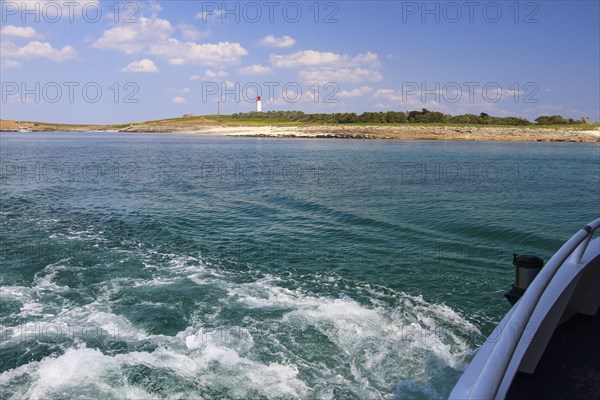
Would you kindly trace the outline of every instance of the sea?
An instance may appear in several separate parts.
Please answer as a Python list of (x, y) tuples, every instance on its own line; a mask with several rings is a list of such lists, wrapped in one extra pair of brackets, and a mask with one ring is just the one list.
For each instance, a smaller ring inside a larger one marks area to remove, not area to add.
[(0, 399), (85, 399), (437, 399), (447, 397), (475, 352), (510, 307), (503, 295), (514, 280), (513, 253), (538, 255), (546, 261), (567, 239), (600, 214), (600, 160), (598, 143), (543, 143), (227, 137), (186, 134), (124, 133), (0, 133)]

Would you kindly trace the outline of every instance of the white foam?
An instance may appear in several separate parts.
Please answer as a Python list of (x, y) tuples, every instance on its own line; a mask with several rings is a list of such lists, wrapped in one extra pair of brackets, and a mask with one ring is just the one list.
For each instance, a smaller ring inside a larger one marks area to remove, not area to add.
[(22, 286), (2, 286), (0, 289), (0, 298), (3, 298), (9, 301), (15, 301), (20, 303), (20, 310), (17, 316), (24, 319), (35, 317), (40, 317), (45, 315), (44, 311), (47, 306), (37, 301), (37, 297), (34, 289)]
[(171, 285), (176, 283), (183, 278), (177, 277), (171, 277), (173, 278), (166, 277), (156, 276), (151, 279), (145, 280), (137, 280), (132, 283), (132, 287), (141, 287), (154, 286)]
[(353, 380), (345, 382), (345, 386), (350, 387), (357, 396), (364, 398), (377, 398), (394, 377), (413, 377), (418, 387), (427, 387), (427, 381), (432, 378), (431, 362), (455, 369), (461, 369), (472, 352), (468, 340), (471, 334), (480, 334), (476, 327), (459, 314), (446, 305), (428, 303), (421, 298), (399, 293), (394, 294), (405, 307), (391, 308), (381, 301), (373, 302), (373, 307), (358, 303), (346, 294), (340, 294), (341, 299), (309, 294), (299, 289), (293, 290), (274, 285), (273, 280), (268, 277), (257, 282), (232, 286), (228, 290), (230, 296), (248, 308), (280, 309), (286, 311), (281, 319), (282, 324), (314, 327), (336, 344), (339, 351), (338, 359), (341, 365), (347, 364)]
[[(85, 305), (71, 304), (63, 295), (65, 289), (54, 282), (58, 272), (68, 268), (57, 262), (36, 275), (33, 288), (14, 286), (0, 288), (0, 295), (16, 299), (22, 304), (21, 312), (29, 316), (37, 315), (40, 321), (67, 327), (93, 327), (103, 335), (120, 335), (112, 339), (134, 343), (147, 342), (159, 347), (153, 351), (111, 355), (83, 347), (72, 347), (59, 356), (46, 358), (0, 374), (0, 384), (14, 385), (19, 397), (45, 398), (55, 393), (74, 393), (70, 389), (87, 388), (103, 396), (144, 398), (153, 397), (144, 388), (131, 386), (126, 378), (128, 368), (139, 364), (154, 370), (166, 369), (188, 384), (181, 386), (176, 381), (163, 397), (194, 397), (199, 391), (180, 393), (180, 386), (206, 389), (240, 398), (263, 396), (269, 398), (304, 398), (310, 395), (320, 398), (334, 398), (333, 386), (342, 387), (360, 398), (390, 398), (398, 380), (397, 393), (416, 392), (427, 397), (439, 397), (429, 384), (443, 368), (461, 369), (470, 354), (468, 335), (480, 331), (451, 307), (427, 302), (423, 298), (371, 287), (357, 287), (358, 291), (365, 290), (371, 300), (362, 303), (343, 293), (336, 297), (311, 293), (309, 288), (289, 289), (281, 285), (282, 278), (268, 276), (250, 283), (236, 283), (206, 266), (200, 258), (172, 255), (154, 255), (166, 259), (164, 263), (153, 260), (143, 265), (156, 271), (151, 279), (119, 278), (99, 284), (99, 297)], [(121, 289), (175, 284), (186, 278), (200, 285), (213, 284), (229, 293), (221, 300), (226, 307), (243, 308), (249, 316), (245, 321), (257, 325), (266, 322), (267, 336), (257, 337), (252, 326), (224, 326), (213, 328), (202, 324), (227, 320), (218, 306), (213, 315), (192, 316), (190, 326), (175, 336), (152, 335), (134, 326), (126, 317), (113, 313), (112, 300)], [(302, 353), (302, 332), (309, 328), (315, 329), (327, 339), (318, 344), (328, 346), (333, 358), (330, 363), (319, 362)], [(50, 314), (38, 297), (51, 295), (55, 297), (56, 312)], [(279, 314), (267, 321), (252, 320), (252, 312), (262, 312)], [(261, 361), (262, 349), (255, 345), (258, 341), (269, 346), (268, 362)], [(87, 341), (89, 336), (74, 334), (72, 342)], [(22, 376), (31, 375), (30, 383), (23, 383)], [(224, 339), (223, 335), (239, 335), (233, 340)], [(327, 283), (337, 283), (338, 278), (328, 277)], [(310, 376), (309, 381), (303, 381), (300, 376)], [(13, 340), (19, 339), (15, 330)]]
[(31, 288), (22, 286), (0, 286), (0, 297), (4, 298), (8, 300), (15, 300), (23, 303), (31, 299)]
[(55, 279), (58, 272), (67, 270), (68, 266), (63, 265), (70, 260), (68, 258), (57, 261), (58, 262), (47, 265), (43, 270), (39, 272), (34, 275), (34, 283), (33, 290), (38, 294), (50, 291), (50, 292), (65, 291), (70, 289), (65, 286), (60, 286), (52, 281)]
[[(169, 370), (180, 379), (198, 384), (202, 387), (212, 390), (226, 390), (232, 397), (245, 398), (258, 394), (270, 398), (304, 398), (310, 391), (309, 387), (298, 378), (298, 369), (292, 365), (276, 363), (264, 364), (239, 355), (235, 350), (209, 343), (200, 351), (184, 354), (171, 350), (160, 348), (152, 352), (134, 352), (112, 356), (104, 354), (98, 350), (85, 348), (71, 348), (58, 357), (48, 357), (39, 362), (33, 362), (12, 370), (0, 374), (0, 384), (6, 386), (28, 374), (32, 379), (23, 397), (39, 399), (46, 398), (58, 393), (64, 393), (71, 389), (81, 389), (92, 390), (103, 397), (112, 396), (118, 398), (153, 398), (141, 388), (130, 385), (126, 378), (126, 368), (139, 365), (158, 370)], [(166, 389), (172, 397), (198, 398), (194, 391), (181, 393), (176, 381)], [(218, 370), (214, 371), (214, 365), (219, 365)]]
[[(141, 329), (136, 327), (124, 316), (114, 314), (109, 304), (110, 295), (111, 291), (118, 290), (123, 282), (113, 281), (107, 284), (104, 291), (96, 300), (81, 306), (73, 304), (61, 295), (69, 288), (56, 285), (53, 280), (57, 272), (65, 268), (63, 266), (52, 264), (34, 276), (35, 285), (31, 288), (19, 286), (10, 286), (0, 287), (0, 296), (21, 303), (20, 310), (17, 315), (23, 322), (17, 326), (3, 326), (6, 338), (13, 341), (22, 342), (32, 340), (42, 342), (61, 340), (89, 340), (105, 338), (112, 341), (136, 341), (148, 339), (149, 335)], [(126, 283), (131, 281), (125, 278)]]
[(150, 394), (140, 388), (132, 387), (122, 378), (117, 386), (108, 382), (109, 375), (114, 375), (114, 370), (118, 368), (120, 363), (118, 359), (103, 354), (98, 350), (83, 348), (69, 349), (59, 357), (48, 357), (39, 362), (34, 374), (36, 378), (26, 394), (26, 398), (43, 399), (69, 388), (86, 387), (89, 391), (90, 386), (104, 396), (108, 396), (120, 398), (153, 398)]

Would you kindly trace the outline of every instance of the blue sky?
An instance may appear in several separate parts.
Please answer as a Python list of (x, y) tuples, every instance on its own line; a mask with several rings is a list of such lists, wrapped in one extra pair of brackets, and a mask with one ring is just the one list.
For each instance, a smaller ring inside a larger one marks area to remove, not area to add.
[(600, 119), (600, 10), (598, 1), (487, 2), (337, 1), (262, 2), (146, 1), (100, 1), (2, 0), (1, 51), (2, 119), (79, 123), (118, 123), (175, 117), (184, 114), (215, 114), (219, 100), (223, 114), (253, 110), (255, 96), (263, 95), (263, 110), (301, 110), (305, 112), (350, 112), (427, 109), (453, 114), (485, 112), (497, 116), (518, 115), (532, 120), (541, 115), (560, 115), (578, 119), (585, 115), (596, 121)]

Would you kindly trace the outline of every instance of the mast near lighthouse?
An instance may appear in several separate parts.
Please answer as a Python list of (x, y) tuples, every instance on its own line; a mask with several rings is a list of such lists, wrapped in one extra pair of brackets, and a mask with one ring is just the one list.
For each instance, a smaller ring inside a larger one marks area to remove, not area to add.
[(261, 98), (262, 97), (258, 96), (256, 102), (256, 112), (262, 112), (262, 103)]

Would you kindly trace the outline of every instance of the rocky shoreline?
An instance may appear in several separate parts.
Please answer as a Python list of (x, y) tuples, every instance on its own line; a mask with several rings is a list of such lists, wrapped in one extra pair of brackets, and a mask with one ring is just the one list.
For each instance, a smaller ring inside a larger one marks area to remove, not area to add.
[[(173, 120), (123, 125), (68, 125), (33, 123), (30, 127), (31, 131), (60, 132), (99, 132), (178, 133), (235, 136), (301, 138), (383, 139), (412, 140), (462, 140), (485, 141), (557, 142), (600, 142), (600, 128), (592, 125), (587, 129), (571, 129), (567, 126), (558, 128), (530, 127), (464, 126), (412, 125), (361, 125), (281, 126), (249, 126), (221, 125), (185, 122)], [(18, 131), (18, 125), (15, 121), (0, 121), (0, 131)]]
[(452, 126), (412, 126), (408, 125), (394, 126), (374, 126), (340, 125), (310, 126), (218, 126), (184, 127), (176, 125), (170, 126), (155, 126), (143, 124), (129, 127), (120, 131), (127, 132), (169, 132), (236, 136), (308, 138), (379, 139), (421, 140), (462, 140), (497, 141), (576, 142), (600, 142), (600, 129), (578, 130), (539, 128)]

